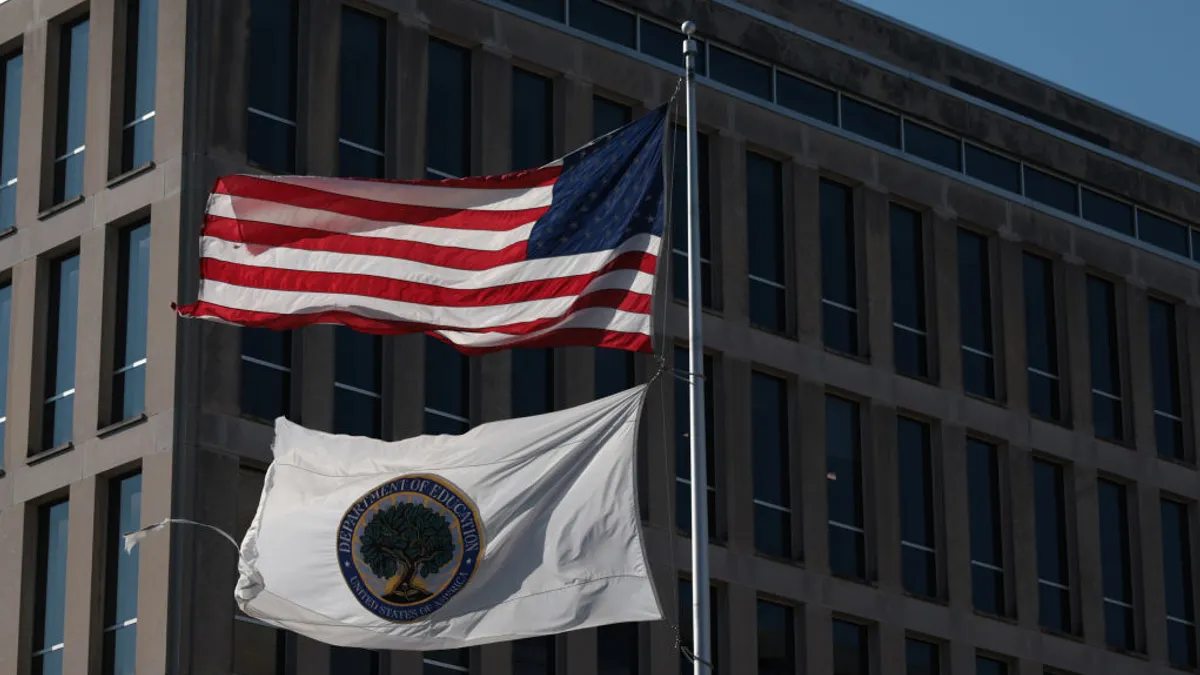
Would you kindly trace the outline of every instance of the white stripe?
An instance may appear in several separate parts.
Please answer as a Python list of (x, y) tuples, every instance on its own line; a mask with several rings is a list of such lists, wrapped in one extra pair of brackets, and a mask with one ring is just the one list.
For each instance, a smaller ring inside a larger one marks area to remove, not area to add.
[(457, 248), (487, 251), (496, 251), (529, 238), (536, 220), (507, 231), (470, 230), (373, 220), (344, 215), (322, 210), (288, 206), (268, 201), (214, 193), (207, 210), (208, 214), (218, 217), (265, 223), (281, 226), (314, 229), (332, 233), (361, 236), (366, 239), (382, 239), (417, 242)]
[(510, 335), (499, 333), (468, 333), (452, 331), (437, 331), (443, 336), (457, 344), (469, 347), (497, 347), (522, 342), (564, 329), (576, 328), (609, 330), (610, 331), (649, 335), (651, 328), (651, 318), (649, 314), (635, 313), (609, 308), (597, 307), (583, 309), (548, 327), (523, 335)]
[[(653, 235), (636, 235), (617, 248), (598, 252), (521, 261), (483, 270), (462, 270), (389, 257), (275, 247), (257, 251), (257, 247), (204, 236), (201, 241), (201, 257), (247, 266), (295, 271), (299, 273), (316, 272), (354, 274), (432, 285), (456, 290), (479, 289), (515, 283), (590, 274), (599, 270), (627, 251), (656, 253), (660, 239)], [(652, 275), (636, 270), (613, 270), (639, 274), (652, 279)]]
[(349, 180), (341, 178), (306, 176), (272, 176), (262, 175), (259, 179), (294, 185), (322, 191), (331, 194), (399, 205), (435, 207), (462, 210), (505, 211), (549, 207), (552, 201), (553, 185), (537, 187), (512, 189), (492, 188), (470, 188)]
[[(579, 296), (570, 296), (508, 304), (477, 307), (451, 307), (436, 305), (427, 305), (346, 294), (265, 290), (233, 285), (210, 280), (202, 280), (199, 299), (229, 308), (286, 315), (301, 315), (330, 310), (349, 312), (372, 319), (436, 324), (462, 330), (486, 330), (491, 327), (560, 317), (569, 310)], [(600, 289), (589, 287), (584, 293)]]

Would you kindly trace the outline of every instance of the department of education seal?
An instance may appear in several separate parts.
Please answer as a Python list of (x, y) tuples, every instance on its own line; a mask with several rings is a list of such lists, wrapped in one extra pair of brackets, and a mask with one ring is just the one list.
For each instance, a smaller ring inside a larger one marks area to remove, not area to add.
[(377, 616), (392, 622), (407, 623), (425, 618), (442, 607), (469, 583), (484, 552), (483, 530), (476, 507), (463, 492), (444, 479), (433, 475), (420, 474), (403, 476), (384, 483), (364, 495), (348, 509), (339, 524), (336, 543), (339, 565), (348, 587), (362, 606)]

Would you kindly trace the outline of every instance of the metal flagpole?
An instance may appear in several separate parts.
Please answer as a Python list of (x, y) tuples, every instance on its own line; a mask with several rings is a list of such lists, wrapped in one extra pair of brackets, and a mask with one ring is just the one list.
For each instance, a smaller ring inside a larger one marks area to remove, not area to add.
[(695, 105), (695, 68), (698, 49), (694, 36), (696, 25), (688, 20), (681, 27), (686, 37), (682, 45), (685, 58), (687, 115), (686, 138), (688, 178), (687, 193), (688, 215), (688, 256), (689, 368), (690, 414), (689, 436), (691, 453), (691, 485), (692, 607), (694, 675), (709, 675), (711, 659), (710, 636), (706, 453), (705, 403), (702, 320), (700, 231), (699, 214), (698, 146)]

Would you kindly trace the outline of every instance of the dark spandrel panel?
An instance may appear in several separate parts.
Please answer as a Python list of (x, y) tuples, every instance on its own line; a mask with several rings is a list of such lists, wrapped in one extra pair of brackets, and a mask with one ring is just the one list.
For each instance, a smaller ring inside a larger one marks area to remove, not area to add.
[(343, 5), (341, 19), (342, 34), (340, 43), (339, 126), (339, 138), (380, 151), (384, 145), (384, 111), (386, 48), (386, 24), (383, 19)]
[(763, 555), (786, 560), (792, 556), (791, 531), (790, 514), (782, 511), (761, 505), (755, 505), (755, 550)]
[(1185, 257), (1189, 257), (1189, 232), (1187, 227), (1172, 221), (1163, 218), (1138, 208), (1137, 218), (1138, 222), (1138, 235), (1141, 240)]
[(776, 72), (776, 102), (780, 105), (801, 114), (837, 126), (837, 92), (780, 72)]
[(962, 163), (961, 142), (956, 138), (906, 119), (904, 123), (904, 137), (905, 151), (915, 156), (957, 171), (961, 170)]
[(636, 44), (637, 20), (635, 15), (594, 0), (571, 0), (570, 25), (593, 35), (633, 49)]
[(882, 144), (896, 148), (901, 148), (900, 116), (899, 116), (851, 98), (842, 96), (842, 127), (846, 130)]
[(1039, 626), (1063, 633), (1071, 633), (1070, 614), (1070, 600), (1069, 591), (1040, 582), (1038, 586), (1039, 594)]
[(429, 67), (426, 160), (428, 166), (453, 176), (465, 176), (470, 174), (471, 114), (471, 56), (469, 50), (431, 37), (428, 49)]
[(1060, 388), (1058, 380), (1035, 372), (1029, 372), (1029, 387), (1030, 409), (1035, 416), (1052, 421), (1060, 421), (1062, 417)]
[(1108, 646), (1127, 651), (1131, 651), (1135, 649), (1134, 618), (1132, 609), (1111, 603), (1104, 602), (1105, 639)]
[(1024, 169), (1025, 173), (1025, 194), (1028, 198), (1061, 211), (1075, 215), (1079, 214), (1077, 187), (1075, 183), (1063, 179), (1025, 165)]
[(1194, 626), (1168, 620), (1167, 627), (1169, 661), (1174, 665), (1189, 667), (1194, 667), (1197, 661), (1196, 648), (1196, 632)]
[(833, 654), (834, 666), (832, 675), (869, 675), (870, 671), (867, 631), (866, 626), (836, 619), (832, 621)]
[(1093, 393), (1092, 398), (1094, 422), (1094, 433), (1101, 438), (1117, 441), (1123, 440), (1124, 434), (1123, 412), (1121, 402), (1097, 393)]
[(295, 172), (296, 146), (296, 127), (250, 112), (247, 117), (247, 153), (249, 161), (269, 171), (279, 174), (286, 174)]
[(936, 567), (935, 556), (932, 552), (902, 545), (902, 572), (904, 589), (911, 594), (928, 597), (937, 597)]
[[(682, 49), (684, 36), (675, 28), (670, 28), (654, 22), (643, 19), (640, 23), (641, 38), (640, 43), (641, 52), (679, 68), (683, 68), (683, 53)], [(698, 40), (696, 71), (699, 75), (706, 75), (707, 71), (705, 54), (707, 45), (704, 41)]]
[(976, 661), (976, 675), (1008, 675), (1008, 667), (1006, 663), (985, 657), (977, 656)]
[(924, 641), (908, 638), (906, 642), (906, 666), (905, 675), (941, 675), (939, 645)]
[(509, 4), (557, 21), (563, 21), (565, 13), (564, 8), (564, 0), (501, 0)]
[(597, 138), (613, 131), (631, 122), (632, 118), (632, 110), (627, 106), (595, 95), (593, 99), (593, 136)]
[(272, 421), (279, 416), (287, 416), (290, 408), (290, 374), (271, 368), (243, 360), (241, 370), (240, 393), (241, 410), (243, 414), (261, 420)]
[(294, 121), (296, 108), (297, 26), (295, 0), (251, 0), (249, 55), (250, 72), (248, 91), (249, 107)]
[(757, 671), (759, 675), (794, 675), (796, 670), (796, 644), (793, 608), (783, 605), (762, 600), (757, 601), (757, 643), (758, 667)]
[(512, 115), (511, 138), (512, 156), (511, 161), (513, 170), (523, 170), (543, 165), (553, 159), (553, 147), (552, 80), (521, 69), (514, 69), (512, 73)]
[(1082, 217), (1088, 221), (1130, 236), (1134, 235), (1134, 218), (1132, 206), (1083, 187), (1081, 193)]
[(766, 100), (772, 100), (772, 69), (769, 65), (746, 58), (715, 46), (710, 46), (709, 55), (710, 78), (734, 88)]
[(965, 157), (966, 161), (965, 170), (968, 175), (987, 183), (1020, 195), (1021, 178), (1020, 173), (1020, 164), (1016, 162), (968, 143), (965, 146)]
[(973, 606), (980, 611), (997, 615), (1003, 615), (1005, 608), (1003, 573), (999, 571), (977, 565), (972, 565), (972, 590)]
[(996, 396), (995, 367), (994, 358), (963, 350), (963, 387), (967, 393), (977, 396), (990, 399)]
[(929, 377), (927, 337), (899, 327), (894, 327), (893, 331), (894, 343), (894, 358), (896, 371), (900, 374), (917, 378)]

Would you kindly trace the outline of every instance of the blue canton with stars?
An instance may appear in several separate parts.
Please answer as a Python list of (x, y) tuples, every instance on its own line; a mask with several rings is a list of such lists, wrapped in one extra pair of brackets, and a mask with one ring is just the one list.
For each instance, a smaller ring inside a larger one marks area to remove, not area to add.
[(553, 198), (550, 208), (535, 224), (528, 241), (527, 258), (534, 259), (597, 252), (615, 248), (632, 236), (648, 233), (662, 236), (664, 227), (663, 143), (666, 120), (666, 105), (661, 107), (566, 156), (560, 176), (553, 187)]

